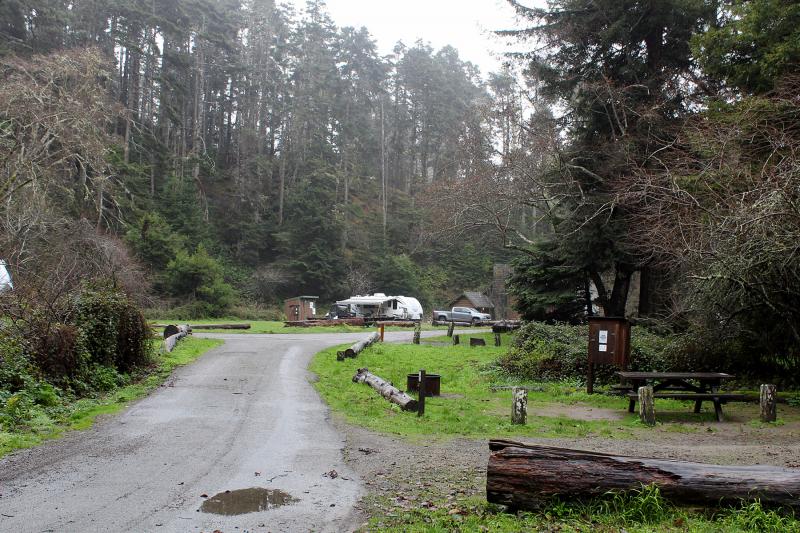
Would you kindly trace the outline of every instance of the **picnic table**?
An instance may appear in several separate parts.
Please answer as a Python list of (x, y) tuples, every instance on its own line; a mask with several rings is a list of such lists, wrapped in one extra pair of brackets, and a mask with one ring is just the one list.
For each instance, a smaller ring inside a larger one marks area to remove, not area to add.
[(626, 392), (629, 399), (629, 412), (635, 412), (635, 405), (638, 398), (638, 390), (640, 386), (653, 385), (653, 398), (660, 398), (695, 401), (694, 412), (699, 414), (703, 401), (713, 401), (717, 421), (723, 421), (722, 404), (728, 401), (747, 401), (751, 399), (745, 395), (717, 392), (723, 380), (731, 379), (735, 376), (726, 373), (706, 372), (638, 372), (622, 371), (616, 373), (621, 379), (621, 385), (616, 388)]

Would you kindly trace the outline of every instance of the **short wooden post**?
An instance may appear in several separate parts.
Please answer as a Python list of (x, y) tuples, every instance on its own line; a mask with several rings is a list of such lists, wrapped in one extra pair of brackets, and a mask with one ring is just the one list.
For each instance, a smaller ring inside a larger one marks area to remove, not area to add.
[(426, 382), (426, 372), (424, 369), (420, 369), (418, 377), (418, 416), (423, 416), (425, 410)]
[(501, 333), (497, 332), (494, 335), (495, 342), (495, 346), (498, 347), (502, 346), (501, 345)]
[(594, 376), (594, 365), (591, 359), (588, 363), (587, 380), (587, 394), (593, 394)]
[(458, 345), (459, 343), (459, 336), (458, 334), (454, 334), (452, 337), (452, 341), (453, 345)]
[(417, 321), (415, 325), (413, 339), (413, 344), (420, 344), (421, 328), (421, 322)]
[(385, 341), (384, 340), (385, 327), (382, 323), (380, 326), (379, 324), (380, 342), (381, 342)]
[(448, 337), (452, 337), (453, 335), (455, 325), (453, 321), (451, 321), (448, 326), (447, 335)]
[(527, 416), (527, 389), (520, 387), (513, 387), (512, 392), (513, 399), (511, 420), (512, 424), (518, 424), (522, 425), (526, 424)]
[(639, 413), (641, 421), (645, 424), (651, 426), (655, 425), (655, 415), (654, 406), (653, 387), (651, 386), (643, 386), (638, 388)]
[(760, 418), (762, 422), (772, 422), (776, 421), (777, 415), (777, 405), (776, 386), (769, 384), (762, 384), (760, 387)]

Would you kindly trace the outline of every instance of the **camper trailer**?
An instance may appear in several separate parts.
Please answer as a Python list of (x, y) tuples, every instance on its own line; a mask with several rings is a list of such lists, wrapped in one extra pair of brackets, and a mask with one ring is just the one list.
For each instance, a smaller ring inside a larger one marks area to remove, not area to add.
[(5, 261), (0, 260), (0, 293), (9, 290), (13, 290), (13, 283)]
[(423, 315), (422, 306), (416, 298), (403, 296), (388, 296), (382, 293), (376, 293), (372, 295), (356, 296), (336, 302), (336, 306), (347, 307), (354, 316), (370, 319), (399, 320), (421, 320)]

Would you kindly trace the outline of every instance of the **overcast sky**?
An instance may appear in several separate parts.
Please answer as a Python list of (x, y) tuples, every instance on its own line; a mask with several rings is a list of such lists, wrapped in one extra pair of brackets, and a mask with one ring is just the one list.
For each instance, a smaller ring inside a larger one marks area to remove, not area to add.
[[(490, 34), (492, 30), (514, 28), (515, 24), (514, 11), (505, 0), (327, 0), (328, 12), (337, 26), (367, 27), (383, 54), (388, 54), (399, 39), (411, 46), (419, 39), (428, 42), (436, 49), (449, 44), (458, 49), (461, 59), (476, 63), (484, 75), (491, 71), (499, 70), (502, 60), (503, 44)], [(305, 4), (305, 0), (287, 0), (301, 9)], [(529, 1), (526, 6), (542, 2)]]

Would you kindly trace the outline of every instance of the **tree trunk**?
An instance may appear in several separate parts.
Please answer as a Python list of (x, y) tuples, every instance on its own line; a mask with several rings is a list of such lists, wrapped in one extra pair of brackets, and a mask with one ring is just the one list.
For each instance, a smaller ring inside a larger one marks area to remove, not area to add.
[(526, 445), (512, 441), (492, 440), (489, 444), (491, 452), (487, 473), (487, 500), (492, 503), (504, 504), (514, 509), (537, 509), (557, 495), (563, 498), (582, 499), (604, 496), (608, 491), (638, 490), (644, 485), (657, 485), (663, 496), (671, 500), (692, 505), (703, 504), (714, 506), (724, 503), (758, 499), (765, 504), (800, 508), (800, 471), (772, 466), (723, 466), (658, 459), (620, 456), (584, 451), (542, 446)]
[(363, 383), (367, 384), (377, 391), (382, 396), (389, 401), (398, 405), (404, 410), (409, 411), (413, 411), (417, 409), (417, 401), (403, 392), (396, 388), (390, 383), (379, 377), (369, 372), (367, 368), (360, 368), (353, 378), (353, 383)]
[(776, 389), (775, 385), (766, 384), (762, 384), (760, 388), (760, 418), (762, 422), (775, 422), (777, 417), (777, 411), (776, 406), (777, 402)]

